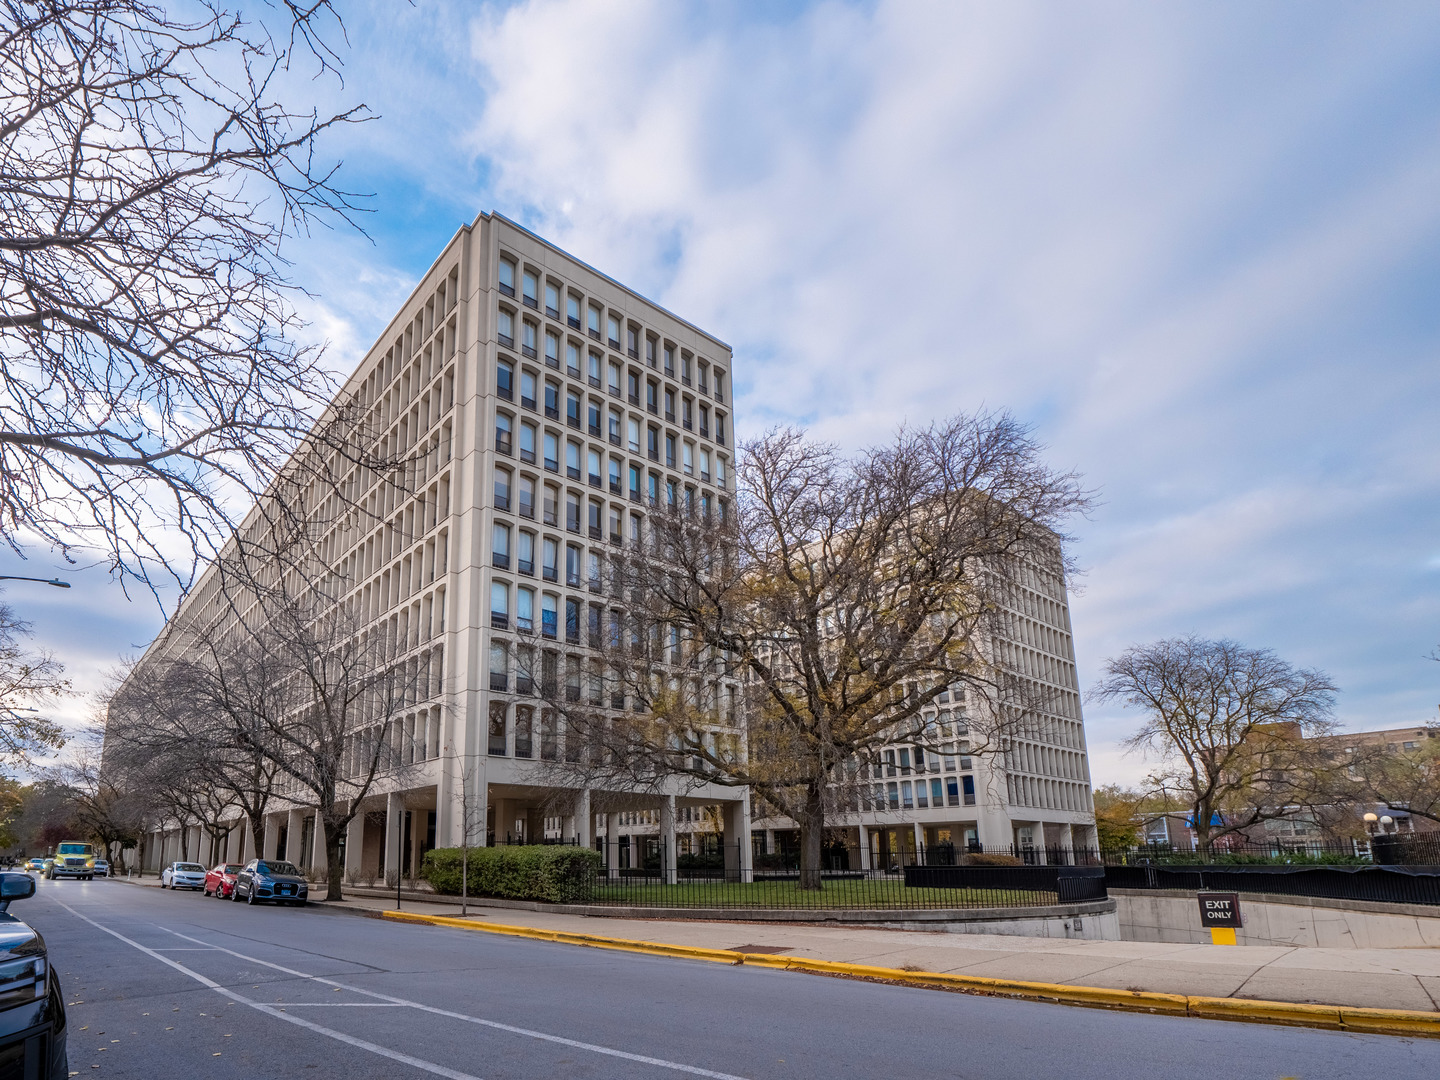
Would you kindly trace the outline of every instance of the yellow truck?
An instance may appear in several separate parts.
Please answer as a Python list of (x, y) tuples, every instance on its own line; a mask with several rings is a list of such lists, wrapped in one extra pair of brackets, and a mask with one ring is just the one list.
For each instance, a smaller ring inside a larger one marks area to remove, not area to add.
[(64, 842), (57, 845), (53, 859), (45, 873), (45, 877), (52, 880), (63, 877), (73, 877), (89, 881), (94, 877), (96, 855), (92, 844), (77, 842)]

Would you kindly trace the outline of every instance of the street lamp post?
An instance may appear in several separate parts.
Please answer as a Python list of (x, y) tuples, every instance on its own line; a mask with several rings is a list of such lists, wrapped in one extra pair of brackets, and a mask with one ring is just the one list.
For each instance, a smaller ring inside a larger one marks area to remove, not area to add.
[(57, 579), (45, 579), (34, 577), (17, 576), (7, 575), (0, 575), (0, 581), (9, 580), (16, 580), (36, 582), (47, 584), (55, 587), (67, 589), (71, 587), (71, 583)]

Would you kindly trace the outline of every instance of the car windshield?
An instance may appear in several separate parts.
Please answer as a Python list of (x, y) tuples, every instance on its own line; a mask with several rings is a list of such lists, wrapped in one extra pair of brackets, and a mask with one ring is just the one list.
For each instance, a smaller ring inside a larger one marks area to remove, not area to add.
[(240, 864), (226, 864), (221, 869), (224, 874), (238, 874), (243, 868)]
[(256, 863), (257, 872), (265, 873), (299, 876), (299, 871), (294, 865), (287, 862), (270, 861)]
[(203, 866), (191, 863), (177, 863), (174, 867), (176, 871), (185, 872), (194, 872), (205, 873)]

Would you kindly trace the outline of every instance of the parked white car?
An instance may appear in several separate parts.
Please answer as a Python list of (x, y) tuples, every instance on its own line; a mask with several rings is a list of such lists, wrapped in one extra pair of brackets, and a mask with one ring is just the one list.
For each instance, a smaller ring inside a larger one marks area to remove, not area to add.
[(198, 863), (176, 861), (165, 867), (161, 875), (162, 888), (176, 889), (187, 888), (204, 891), (206, 869)]

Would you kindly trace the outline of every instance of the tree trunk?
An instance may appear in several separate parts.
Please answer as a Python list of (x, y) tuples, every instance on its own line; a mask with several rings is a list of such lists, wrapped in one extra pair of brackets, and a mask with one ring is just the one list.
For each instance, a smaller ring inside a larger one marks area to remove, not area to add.
[[(248, 813), (251, 842), (255, 858), (259, 859), (264, 857), (265, 813), (261, 810), (256, 810)], [(244, 850), (242, 843), (242, 863)]]
[(799, 889), (809, 891), (819, 891), (822, 887), (821, 871), (822, 867), (825, 810), (822, 789), (811, 789), (807, 796), (804, 816), (801, 820), (801, 856)]
[(343, 882), (344, 868), (340, 856), (340, 839), (349, 822), (348, 820), (342, 824), (333, 822), (327, 817), (322, 816), (325, 838), (325, 844), (327, 859), (327, 887), (326, 902), (343, 900)]

